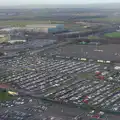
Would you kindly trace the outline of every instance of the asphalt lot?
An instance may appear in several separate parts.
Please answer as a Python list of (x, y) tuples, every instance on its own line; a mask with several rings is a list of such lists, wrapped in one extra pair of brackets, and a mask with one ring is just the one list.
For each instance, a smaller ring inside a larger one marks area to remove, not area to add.
[[(67, 45), (63, 47), (61, 47), (57, 49), (49, 51), (50, 53), (48, 54), (51, 54), (51, 52), (54, 54), (58, 54), (62, 56), (62, 55), (64, 56), (68, 56), (81, 57), (90, 58), (98, 60), (100, 59), (101, 60), (106, 60), (115, 61), (115, 60), (119, 61), (120, 57), (120, 50), (119, 52), (120, 48), (119, 50), (120, 45), (113, 44), (105, 45), (101, 45), (97, 47), (95, 46), (97, 45), (82, 45), (70, 44), (72, 45)], [(98, 51), (96, 51), (96, 49), (101, 50), (104, 52)]]

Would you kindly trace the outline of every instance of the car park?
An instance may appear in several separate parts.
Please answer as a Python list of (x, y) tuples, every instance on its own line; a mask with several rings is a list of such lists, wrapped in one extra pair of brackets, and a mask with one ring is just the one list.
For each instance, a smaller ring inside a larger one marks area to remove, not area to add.
[[(50, 56), (46, 52), (42, 57), (41, 53), (26, 52), (26, 55), (16, 56), (18, 57), (13, 57), (12, 60), (7, 59), (3, 60), (0, 61), (1, 65), (0, 63), (1, 68), (4, 68), (4, 66), (7, 66), (7, 70), (6, 75), (2, 75), (3, 73), (0, 74), (0, 81), (4, 81), (7, 83), (15, 84), (13, 87), (16, 89), (21, 89), (26, 92), (21, 93), (21, 95), (29, 95), (29, 93), (33, 94), (37, 96), (52, 100), (53, 101), (61, 102), (69, 104), (70, 103), (74, 104), (78, 106), (86, 104), (95, 107), (93, 106), (98, 106), (102, 108), (107, 108), (111, 105), (113, 107), (109, 108), (114, 111), (118, 111), (119, 108), (116, 104), (114, 107), (114, 103), (118, 103), (119, 97), (120, 99), (119, 93), (115, 93), (119, 87), (114, 81), (120, 82), (119, 81), (120, 77), (118, 73), (114, 71), (113, 74), (111, 71), (107, 71), (106, 66), (108, 67), (109, 65), (98, 63), (92, 59), (93, 60), (88, 60), (87, 58), (81, 57), (72, 57), (67, 55), (63, 57), (63, 55), (59, 54), (55, 51), (58, 55), (54, 54), (54, 59), (51, 54)], [(33, 104), (34, 104), (32, 99), (27, 100), (25, 97), (23, 101), (22, 97), (21, 99), (13, 100), (13, 102), (11, 103), (2, 103), (1, 106), (5, 106), (10, 108), (18, 106), (23, 106), (25, 105), (25, 110), (30, 112), (30, 114), (31, 114), (35, 112), (41, 113), (43, 111), (43, 107), (37, 108), (39, 106), (32, 108)], [(16, 116), (16, 119), (23, 119), (19, 117), (21, 116)], [(27, 103), (31, 105), (31, 107), (27, 106), (26, 107)], [(11, 73), (12, 69), (13, 70), (15, 71)], [(96, 77), (100, 77), (97, 80)], [(85, 76), (81, 75), (85, 74)], [(47, 109), (45, 106), (45, 110)], [(114, 83), (116, 84), (111, 84)]]

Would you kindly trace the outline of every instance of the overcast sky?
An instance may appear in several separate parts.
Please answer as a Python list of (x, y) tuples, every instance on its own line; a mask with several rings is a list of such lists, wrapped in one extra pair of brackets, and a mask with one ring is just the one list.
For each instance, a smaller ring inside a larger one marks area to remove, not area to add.
[(9, 6), (14, 5), (22, 5), (37, 4), (79, 4), (94, 3), (102, 3), (106, 2), (104, 3), (111, 2), (120, 2), (120, 0), (0, 0), (0, 6), (6, 6), (11, 5)]

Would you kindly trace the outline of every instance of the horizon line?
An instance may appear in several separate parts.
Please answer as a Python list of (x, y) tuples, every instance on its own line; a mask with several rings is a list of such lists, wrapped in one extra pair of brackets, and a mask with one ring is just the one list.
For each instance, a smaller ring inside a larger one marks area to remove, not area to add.
[(42, 5), (85, 5), (98, 4), (98, 5), (101, 4), (116, 4), (120, 3), (120, 2), (96, 2), (92, 3), (74, 3), (76, 4), (71, 3), (67, 4), (63, 3), (57, 4), (58, 3), (52, 4), (48, 3), (50, 4), (39, 4), (41, 3), (37, 4), (38, 3), (32, 4), (21, 4), (17, 5), (19, 4), (13, 5), (0, 5), (1, 6), (17, 6), (26, 5), (24, 6), (29, 5), (39, 5), (37, 6)]

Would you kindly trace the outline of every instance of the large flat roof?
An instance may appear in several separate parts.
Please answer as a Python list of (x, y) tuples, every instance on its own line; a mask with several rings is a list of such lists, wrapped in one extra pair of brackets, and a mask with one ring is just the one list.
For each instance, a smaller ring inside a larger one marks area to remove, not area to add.
[(58, 25), (64, 25), (62, 24), (29, 24), (31, 25), (26, 25), (26, 27), (56, 27)]
[(58, 35), (66, 35), (79, 34), (81, 32), (79, 31), (71, 31), (73, 32), (68, 32), (57, 34)]

